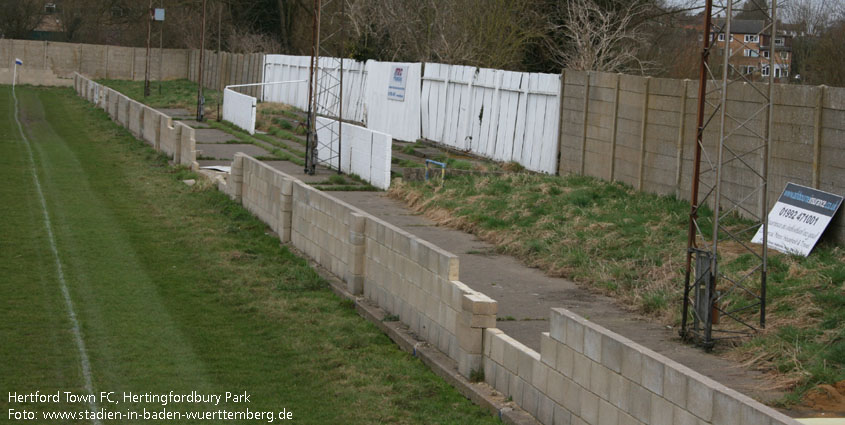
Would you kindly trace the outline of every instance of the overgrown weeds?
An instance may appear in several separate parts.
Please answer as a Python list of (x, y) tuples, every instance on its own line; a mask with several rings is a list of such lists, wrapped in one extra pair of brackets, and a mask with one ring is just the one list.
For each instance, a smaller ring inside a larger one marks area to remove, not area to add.
[[(674, 198), (641, 193), (628, 186), (581, 176), (560, 177), (529, 174), (513, 174), (497, 176), (457, 176), (446, 180), (442, 187), (419, 182), (395, 181), (389, 193), (441, 224), (471, 232), (496, 245), (499, 252), (512, 255), (552, 276), (566, 277), (596, 291), (614, 296), (620, 304), (662, 323), (675, 326), (680, 323), (689, 203)], [(845, 249), (830, 242), (821, 242), (809, 258), (784, 255), (770, 250), (768, 278), (768, 327), (757, 336), (729, 350), (727, 355), (780, 375), (782, 386), (796, 390), (786, 403), (794, 401), (806, 390), (819, 383), (832, 383), (845, 378)], [(719, 261), (726, 270), (743, 271), (751, 267), (751, 255), (736, 247)], [(727, 296), (724, 301), (736, 307), (752, 301), (738, 293)], [(747, 227), (749, 222), (732, 216), (725, 224), (738, 228)], [(699, 214), (706, 220), (712, 213), (704, 208)]]

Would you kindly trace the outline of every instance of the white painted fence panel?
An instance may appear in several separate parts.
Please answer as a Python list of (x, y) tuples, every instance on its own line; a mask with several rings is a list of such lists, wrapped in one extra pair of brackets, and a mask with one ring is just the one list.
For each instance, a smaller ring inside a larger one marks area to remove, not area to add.
[(451, 147), (500, 161), (516, 161), (530, 170), (555, 173), (557, 169), (558, 119), (560, 83), (560, 75), (515, 72), (462, 66), (437, 64), (426, 64), (422, 84), (420, 111), (422, 137)]
[[(390, 135), (348, 123), (343, 123), (342, 131), (341, 156), (341, 171), (354, 174), (369, 182), (374, 186), (385, 190), (389, 188), (392, 151), (392, 140)], [(318, 117), (318, 137), (320, 141), (333, 140), (332, 131), (337, 132), (338, 121)], [(336, 145), (330, 147), (321, 144), (317, 151), (317, 155), (320, 160), (331, 159), (339, 149)], [(338, 160), (334, 159), (331, 165), (332, 168), (336, 168)]]
[[(396, 139), (404, 141), (417, 141), (420, 137), (420, 118), (421, 85), (420, 83), (422, 67), (420, 63), (401, 63), (368, 61), (366, 65), (367, 80), (365, 94), (366, 115), (364, 121), (367, 128), (389, 134)], [(388, 99), (388, 87), (393, 76), (394, 66), (406, 66), (408, 71), (406, 77), (406, 85), (403, 101)]]
[[(265, 86), (262, 92), (262, 101), (283, 103), (294, 106), (302, 110), (308, 110), (308, 85), (310, 66), (310, 57), (306, 56), (272, 55), (266, 55), (264, 67), (264, 83), (305, 80), (298, 83)], [(358, 122), (364, 122), (365, 116), (364, 95), (366, 88), (366, 64), (349, 59), (343, 59), (343, 119)], [(339, 91), (339, 70), (337, 60), (332, 58), (320, 58), (321, 72), (320, 77), (325, 79), (325, 87), (335, 86), (332, 89), (318, 97), (318, 113), (337, 117), (339, 105), (338, 99)]]
[(227, 88), (224, 90), (223, 111), (223, 119), (245, 130), (251, 134), (255, 134), (256, 110), (256, 106), (257, 98), (236, 92), (231, 89)]

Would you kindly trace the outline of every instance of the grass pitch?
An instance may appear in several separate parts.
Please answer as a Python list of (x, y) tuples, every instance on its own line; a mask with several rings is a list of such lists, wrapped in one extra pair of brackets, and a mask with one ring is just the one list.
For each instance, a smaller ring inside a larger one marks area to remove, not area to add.
[[(496, 420), (464, 398), (415, 359), (400, 350), (373, 325), (357, 316), (351, 303), (335, 297), (315, 271), (266, 233), (266, 226), (213, 188), (183, 185), (180, 180), (196, 177), (186, 170), (170, 168), (164, 158), (111, 122), (105, 113), (76, 97), (72, 90), (17, 87), (21, 121), (32, 145), (35, 166), (45, 197), (60, 260), (90, 362), (94, 393), (115, 391), (120, 404), (98, 403), (108, 411), (245, 411), (288, 411), (300, 423), (492, 423)], [(86, 411), (85, 403), (11, 403), (5, 393), (85, 392), (78, 348), (73, 339), (72, 325), (57, 282), (56, 265), (50, 247), (26, 149), (16, 127), (10, 86), (0, 86), (0, 234), (0, 389), (0, 423), (11, 423), (7, 409), (38, 411)], [(123, 400), (122, 393), (169, 393), (250, 393), (250, 403), (162, 404)], [(102, 423), (149, 423), (142, 419), (102, 420)], [(181, 419), (166, 423), (234, 423)], [(67, 419), (51, 423), (89, 423), (93, 421)], [(268, 423), (264, 420), (239, 421), (235, 423)]]

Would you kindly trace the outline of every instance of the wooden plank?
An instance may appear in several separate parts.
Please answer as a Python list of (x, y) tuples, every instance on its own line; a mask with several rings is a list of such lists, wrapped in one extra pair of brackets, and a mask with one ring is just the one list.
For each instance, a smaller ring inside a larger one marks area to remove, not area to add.
[(511, 159), (519, 163), (523, 163), (523, 150), (526, 144), (525, 133), (527, 100), (529, 95), (529, 80), (533, 74), (527, 73), (521, 73), (519, 83), (521, 91), (516, 109), (516, 120), (514, 134), (514, 140), (511, 155)]

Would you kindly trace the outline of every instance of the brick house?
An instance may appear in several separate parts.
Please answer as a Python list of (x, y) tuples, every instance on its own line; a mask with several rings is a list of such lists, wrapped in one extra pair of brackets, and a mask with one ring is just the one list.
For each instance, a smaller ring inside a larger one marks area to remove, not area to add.
[(732, 72), (744, 74), (749, 80), (756, 81), (767, 80), (770, 72), (769, 65), (770, 55), (775, 54), (774, 75), (776, 81), (786, 81), (790, 75), (792, 59), (792, 36), (780, 33), (774, 38), (774, 52), (772, 48), (771, 36), (762, 33), (765, 27), (764, 20), (731, 20), (731, 40), (726, 43), (726, 34), (721, 30), (726, 22), (722, 19), (714, 22), (713, 38), (716, 56), (720, 56), (725, 53), (726, 44), (729, 49), (730, 62), (733, 67)]

